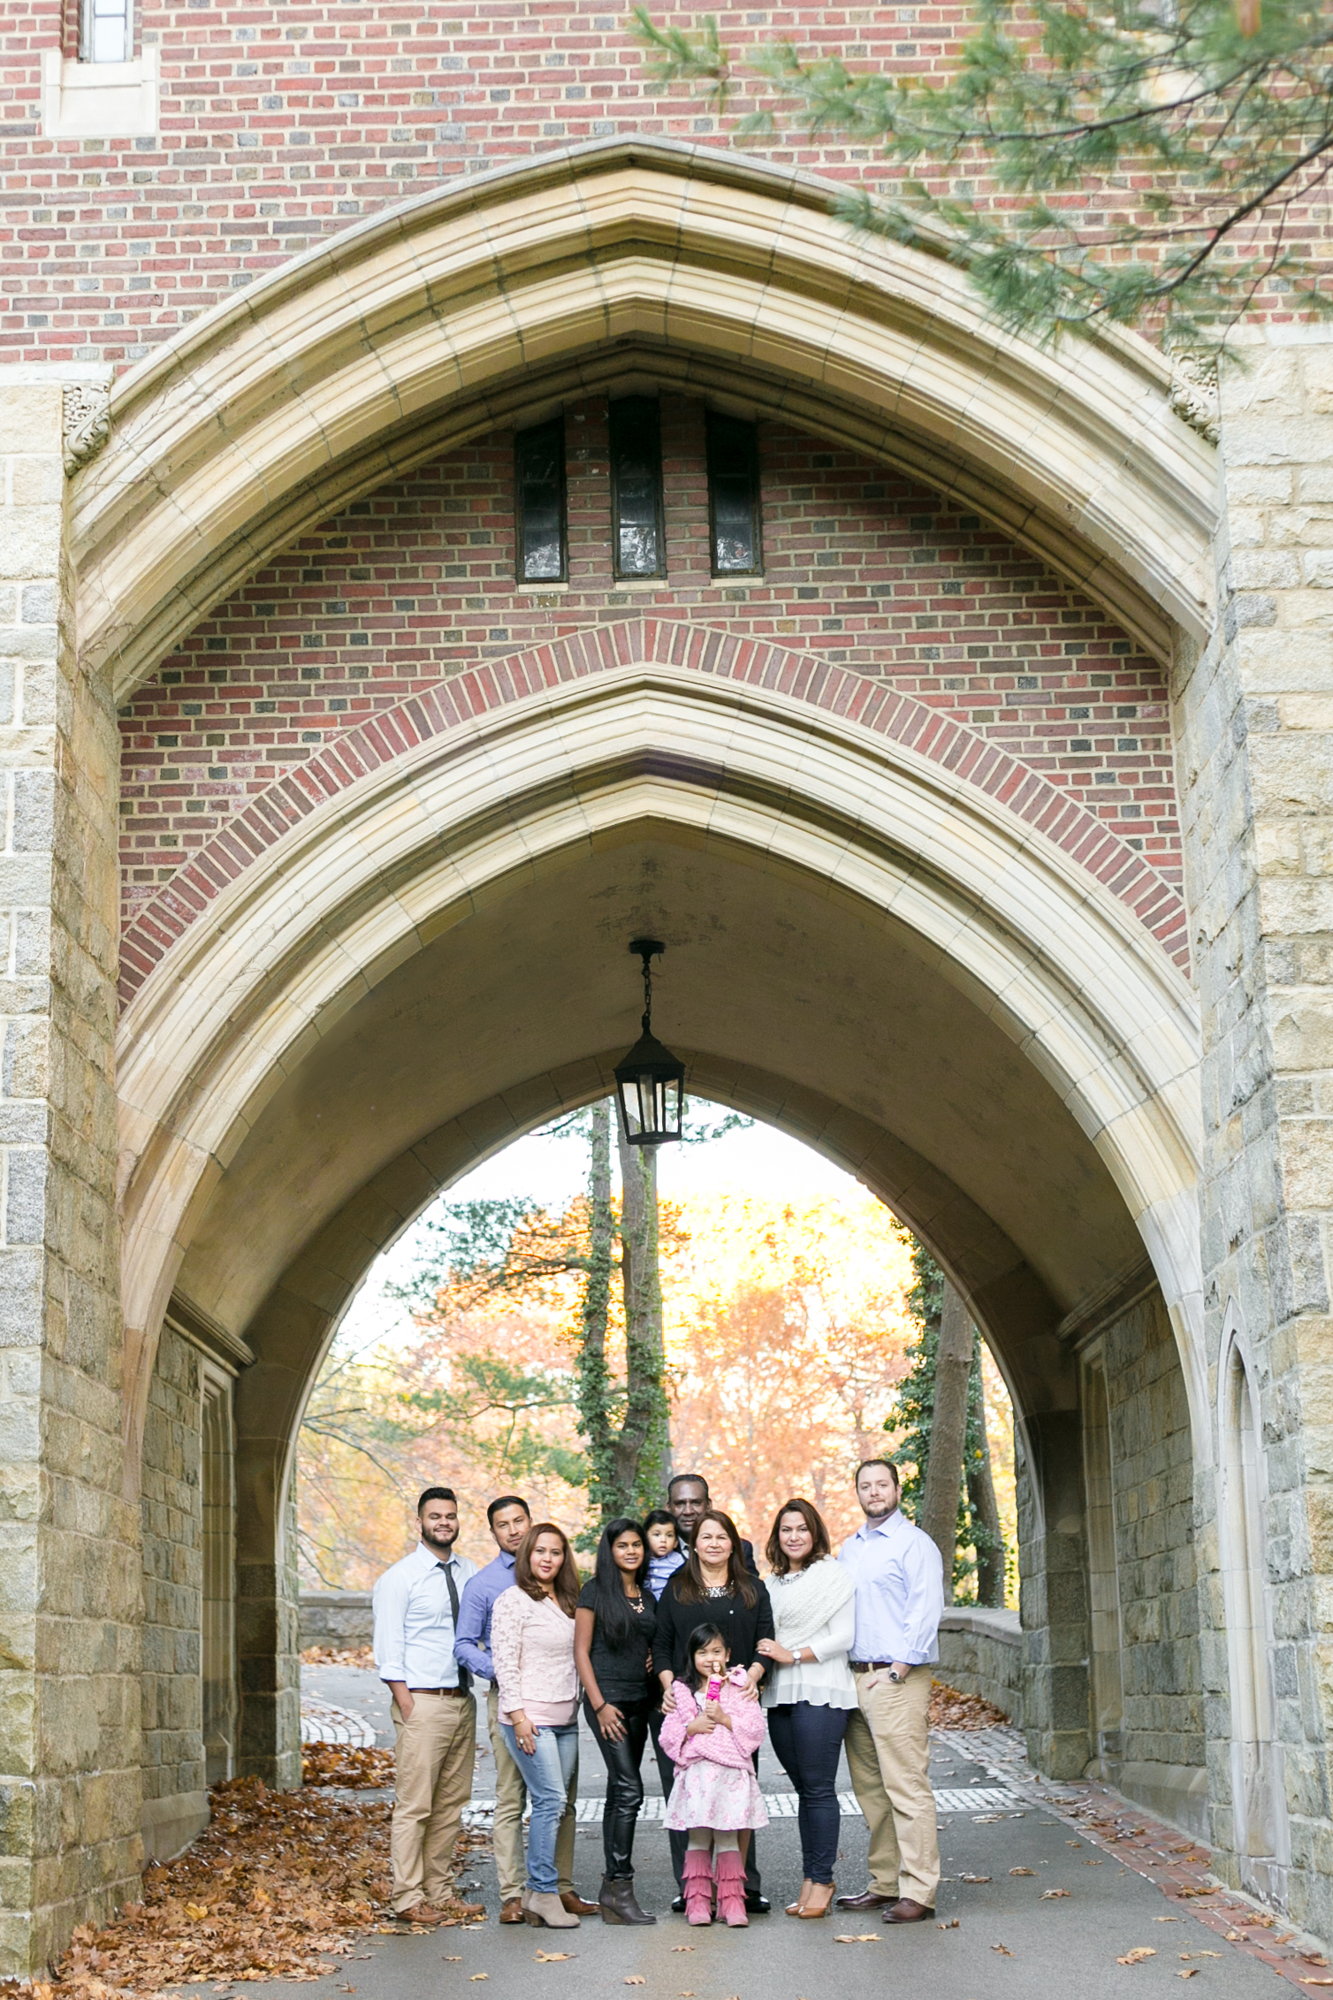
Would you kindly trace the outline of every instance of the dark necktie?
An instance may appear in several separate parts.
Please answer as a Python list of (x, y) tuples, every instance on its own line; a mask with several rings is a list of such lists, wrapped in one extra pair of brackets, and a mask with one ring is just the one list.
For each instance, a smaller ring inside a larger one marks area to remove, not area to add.
[[(458, 1627), (460, 1604), (459, 1594), (453, 1572), (452, 1564), (443, 1562), (437, 1564), (444, 1573), (450, 1600), (454, 1635), (456, 1640)], [(460, 1662), (458, 1666), (458, 1685), (465, 1691), (470, 1687), (470, 1673)]]

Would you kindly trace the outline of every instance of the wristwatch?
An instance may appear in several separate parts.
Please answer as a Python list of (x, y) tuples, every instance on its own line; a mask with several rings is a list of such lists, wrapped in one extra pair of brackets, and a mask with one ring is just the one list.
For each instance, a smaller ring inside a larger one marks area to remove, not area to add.
[(895, 1684), (901, 1684), (904, 1678), (894, 1667), (890, 1667), (888, 1671), (888, 1679)]

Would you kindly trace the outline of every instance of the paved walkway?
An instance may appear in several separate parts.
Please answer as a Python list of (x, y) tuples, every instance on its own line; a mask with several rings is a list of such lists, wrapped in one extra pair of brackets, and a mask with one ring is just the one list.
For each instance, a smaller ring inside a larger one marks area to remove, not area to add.
[[(302, 1993), (331, 2000), (451, 2000), (482, 1984), (507, 2000), (547, 1994), (590, 2000), (642, 1986), (645, 2000), (882, 2000), (898, 1984), (936, 2000), (1043, 2000), (1044, 1994), (1113, 2000), (1182, 1993), (1184, 1980), (1198, 2000), (1260, 2000), (1275, 1993), (1275, 1973), (1315, 2000), (1333, 1973), (1261, 1923), (1242, 1901), (1208, 1889), (1205, 1852), (1098, 1786), (1043, 1787), (1031, 1776), (1014, 1731), (936, 1734), (931, 1755), (945, 1873), (935, 1923), (901, 1931), (845, 1916), (799, 1924), (780, 1913), (801, 1875), (795, 1825), (782, 1809), (758, 1839), (765, 1884), (776, 1910), (744, 1931), (694, 1930), (668, 1912), (673, 1886), (661, 1818), (646, 1819), (636, 1849), (639, 1898), (660, 1920), (643, 1931), (604, 1927), (596, 1919), (561, 1934), (498, 1925), (493, 1865), (486, 1859), (471, 1872), (490, 1913), (484, 1924), (426, 1934), (376, 1934), (346, 1969)], [(381, 1691), (365, 1684), (311, 1685), (337, 1669), (306, 1669), (308, 1692), (376, 1722)], [(865, 1880), (866, 1832), (859, 1814), (845, 1814), (837, 1875), (842, 1888), (859, 1888)], [(601, 1872), (600, 1829), (581, 1816), (576, 1841), (577, 1877), (584, 1894), (595, 1895)], [(593, 1744), (583, 1742), (583, 1797), (590, 1804), (602, 1791), (603, 1768)], [(782, 1798), (789, 1784), (769, 1753), (760, 1770), (766, 1794)], [(491, 1793), (489, 1746), (478, 1758), (477, 1799)], [(661, 1798), (648, 1759), (644, 1778)]]

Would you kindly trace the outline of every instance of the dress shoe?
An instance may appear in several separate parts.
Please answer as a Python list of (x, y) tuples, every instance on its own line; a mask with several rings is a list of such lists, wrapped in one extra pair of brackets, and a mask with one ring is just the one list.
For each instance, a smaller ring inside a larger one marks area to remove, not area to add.
[(747, 1894), (745, 1898), (745, 1909), (750, 1914), (769, 1914), (771, 1910), (770, 1900), (761, 1894)]
[(427, 1902), (423, 1901), (408, 1909), (395, 1912), (396, 1921), (404, 1923), (437, 1926), (445, 1921), (445, 1913)]
[(934, 1918), (935, 1912), (933, 1908), (924, 1906), (909, 1898), (900, 1898), (885, 1911), (882, 1921), (886, 1924), (905, 1924), (926, 1921)]
[(683, 1893), (679, 1893), (673, 1900), (670, 1907), (672, 1912), (676, 1914), (683, 1914), (686, 1910), (686, 1901)]
[(560, 1902), (567, 1913), (576, 1917), (595, 1916), (599, 1914), (600, 1904), (582, 1899), (575, 1890), (560, 1892)]
[(878, 1893), (869, 1888), (855, 1895), (844, 1895), (836, 1898), (836, 1907), (843, 1910), (858, 1911), (884, 1908), (892, 1905), (897, 1899), (891, 1896)]
[(436, 1907), (441, 1910), (444, 1917), (457, 1920), (472, 1921), (486, 1917), (485, 1904), (468, 1902), (452, 1896)]
[(512, 1897), (504, 1901), (499, 1916), (499, 1923), (504, 1924), (522, 1924), (525, 1920), (525, 1913), (521, 1897)]

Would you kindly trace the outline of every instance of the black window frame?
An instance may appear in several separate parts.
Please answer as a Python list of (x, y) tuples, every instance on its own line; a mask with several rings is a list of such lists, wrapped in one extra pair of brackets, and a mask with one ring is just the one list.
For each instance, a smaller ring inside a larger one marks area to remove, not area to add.
[[(710, 567), (713, 578), (723, 579), (760, 576), (764, 570), (762, 503), (757, 424), (708, 409), (706, 413), (706, 448), (709, 512)], [(717, 464), (720, 442), (719, 435), (725, 425), (734, 437), (738, 432), (745, 432), (751, 501), (752, 542), (754, 561), (749, 567), (719, 567), (716, 510), (716, 480), (722, 475)]]
[[(567, 501), (567, 473), (564, 413), (543, 423), (525, 428), (514, 436), (514, 504), (516, 581), (520, 586), (538, 588), (568, 582), (569, 556)], [(527, 507), (525, 499), (525, 478), (523, 460), (525, 443), (552, 431), (558, 432), (557, 460), (560, 568), (557, 575), (537, 577), (525, 575), (525, 541), (524, 526)]]
[[(667, 562), (662, 471), (660, 402), (656, 397), (636, 395), (616, 399), (609, 404), (609, 425), (613, 576), (618, 581), (643, 581), (667, 577)], [(622, 444), (627, 423), (632, 417), (642, 420), (650, 411), (652, 428), (651, 470), (655, 507), (655, 525), (658, 565), (654, 570), (621, 568), (620, 479), (624, 455)]]

